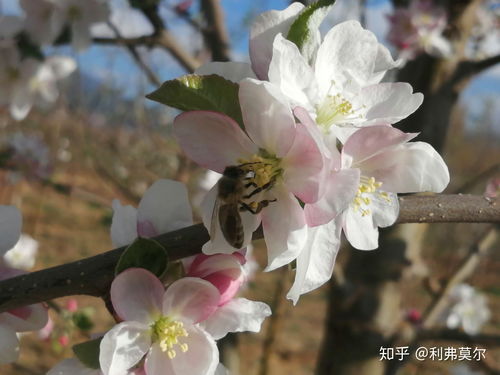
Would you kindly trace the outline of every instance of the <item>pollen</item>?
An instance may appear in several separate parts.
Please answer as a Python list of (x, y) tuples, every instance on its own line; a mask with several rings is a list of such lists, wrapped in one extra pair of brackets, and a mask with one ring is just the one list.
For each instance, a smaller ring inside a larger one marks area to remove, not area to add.
[(324, 100), (322, 104), (316, 107), (316, 113), (317, 115), (316, 122), (324, 128), (324, 130), (328, 130), (330, 126), (334, 124), (338, 125), (343, 123), (352, 121), (360, 118), (361, 116), (356, 114), (357, 110), (353, 107), (352, 103), (339, 94), (334, 95), (330, 95)]
[(352, 204), (355, 211), (359, 211), (363, 217), (372, 213), (369, 207), (372, 202), (372, 194), (376, 194), (387, 202), (390, 203), (389, 197), (387, 193), (379, 190), (383, 183), (378, 181), (373, 177), (369, 177), (361, 176), (361, 180), (359, 185), (358, 190), (353, 200)]
[(238, 162), (242, 164), (247, 171), (253, 175), (251, 179), (258, 187), (262, 187), (272, 183), (282, 172), (280, 164), (280, 159), (266, 154), (263, 150), (262, 152), (266, 155), (254, 154), (249, 160), (243, 159), (239, 159)]
[(166, 353), (169, 358), (172, 359), (176, 357), (178, 348), (183, 354), (189, 350), (187, 343), (181, 343), (180, 340), (184, 337), (188, 337), (188, 334), (182, 322), (174, 320), (168, 316), (162, 316), (152, 325), (153, 337), (153, 341), (158, 342), (162, 351)]

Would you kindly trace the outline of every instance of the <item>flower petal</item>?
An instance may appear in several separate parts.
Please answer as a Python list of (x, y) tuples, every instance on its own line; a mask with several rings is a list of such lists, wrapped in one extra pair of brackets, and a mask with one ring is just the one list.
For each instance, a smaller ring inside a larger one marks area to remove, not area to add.
[(202, 324), (205, 330), (216, 340), (218, 340), (230, 332), (243, 332), (247, 331), (254, 332), (259, 332), (262, 324), (266, 317), (271, 316), (271, 310), (267, 304), (260, 302), (251, 301), (244, 298), (238, 298), (230, 301), (225, 305), (219, 308), (206, 320)]
[(299, 296), (319, 287), (325, 283), (331, 278), (335, 261), (340, 245), (340, 236), (342, 227), (341, 220), (333, 220), (326, 224), (308, 229), (308, 239), (304, 248), (297, 259), (297, 266), (294, 284), (288, 293), (287, 298), (292, 300), (294, 305), (298, 302)]
[(432, 146), (424, 142), (410, 142), (385, 152), (377, 157), (372, 159), (369, 164), (365, 163), (363, 166), (364, 171), (378, 180), (383, 182), (382, 190), (401, 193), (430, 191), (433, 192), (442, 192), (448, 184), (450, 179), (448, 168), (442, 158)]
[(292, 146), (296, 134), (295, 127), (295, 121), (287, 100), (278, 88), (268, 82), (259, 81), (251, 79), (245, 79), (240, 84), (239, 95), (243, 118), (245, 126), (245, 130), (257, 146), (278, 157), (284, 156)]
[(137, 237), (137, 209), (129, 205), (125, 206), (121, 205), (119, 200), (115, 199), (112, 204), (113, 210), (113, 214), (111, 228), (111, 238), (114, 245), (118, 247), (125, 246), (132, 243)]
[(297, 123), (295, 141), (284, 159), (283, 158), (282, 164), (285, 171), (283, 177), (287, 188), (304, 202), (309, 203), (317, 201), (320, 193), (320, 185), (325, 177), (324, 170), (324, 159), (316, 142), (310, 135), (305, 126)]
[(217, 308), (220, 297), (220, 294), (216, 287), (204, 280), (193, 277), (184, 277), (171, 284), (166, 291), (163, 297), (163, 306), (162, 310), (164, 314), (173, 316), (192, 323), (193, 324), (203, 321), (214, 312)]
[(158, 234), (176, 230), (193, 224), (191, 208), (189, 202), (187, 190), (184, 184), (171, 180), (162, 179), (155, 182), (145, 193), (140, 202), (137, 213), (139, 223), (143, 222), (147, 222), (151, 223)]
[(11, 327), (1, 324), (0, 325), (0, 364), (4, 364), (9, 363), (16, 361), (19, 355), (19, 344), (17, 336), (15, 331)]
[(16, 207), (12, 206), (8, 206), (0, 205), (0, 256), (2, 256), (9, 250), (14, 247), (19, 239), (21, 232), (22, 221), (22, 217), (20, 211)]
[(347, 208), (354, 198), (359, 186), (360, 176), (360, 169), (343, 169), (345, 170), (332, 171), (325, 183), (327, 187), (323, 196), (315, 203), (305, 205), (304, 210), (305, 215), (308, 226), (315, 226), (325, 224), (329, 222)]
[(286, 39), (279, 33), (274, 40), (273, 49), (273, 55), (269, 69), (269, 81), (273, 84), (278, 86), (283, 94), (285, 94), (292, 104), (301, 106), (305, 108), (309, 111), (314, 111), (315, 109), (317, 90), (316, 78), (312, 69), (295, 44)]
[(213, 375), (219, 363), (219, 353), (214, 340), (203, 330), (195, 326), (184, 327), (188, 331), (188, 336), (182, 339), (182, 343), (187, 344), (188, 350), (184, 353), (176, 349), (176, 354), (174, 358), (170, 359), (167, 354), (161, 351), (159, 345), (153, 345), (150, 352), (146, 358), (145, 367), (147, 375), (155, 375), (159, 374), (166, 375)]
[(345, 168), (353, 167), (362, 169), (362, 175), (366, 169), (374, 169), (369, 166), (369, 159), (373, 158), (385, 152), (390, 149), (407, 142), (418, 135), (415, 133), (405, 133), (395, 128), (388, 126), (370, 126), (361, 129), (349, 137), (342, 150), (342, 167)]
[(358, 99), (369, 110), (366, 114), (366, 122), (363, 123), (364, 126), (386, 123), (387, 124), (393, 124), (407, 117), (411, 114), (416, 111), (423, 101), (423, 94), (419, 93), (413, 93), (413, 89), (410, 84), (402, 82), (384, 83), (368, 86), (361, 90)]
[(228, 80), (238, 83), (242, 80), (246, 78), (256, 78), (250, 64), (242, 62), (209, 62), (196, 69), (195, 74), (200, 75), (208, 75), (215, 74), (220, 76)]
[(162, 298), (165, 290), (160, 280), (147, 270), (140, 268), (132, 268), (124, 271), (117, 276), (112, 282), (110, 293), (113, 306), (118, 316), (124, 320), (136, 321), (145, 324), (151, 323), (155, 318), (161, 314)]
[(307, 228), (303, 211), (298, 201), (292, 194), (287, 192), (281, 187), (278, 186), (273, 189), (277, 201), (273, 202), (266, 208), (262, 211), (262, 223), (264, 236), (268, 251), (268, 265), (264, 271), (270, 271), (289, 263), (296, 258), (304, 246), (307, 239)]
[(358, 21), (345, 21), (335, 26), (326, 34), (324, 39), (318, 50), (315, 65), (315, 70), (321, 97), (326, 96), (333, 82), (337, 85), (343, 86), (351, 79), (356, 83), (360, 85), (366, 85), (372, 77), (374, 71), (375, 61), (378, 51), (378, 43), (375, 35), (371, 32), (362, 28)]
[(77, 359), (75, 358), (67, 358), (60, 362), (50, 370), (46, 375), (102, 375), (101, 370), (97, 369), (88, 368)]
[(275, 36), (279, 33), (286, 35), (291, 25), (295, 20), (297, 16), (304, 8), (303, 3), (295, 2), (285, 9), (281, 11), (273, 10), (262, 13), (256, 17), (251, 27), (250, 36), (250, 43), (249, 48), (253, 71), (261, 79), (266, 80), (268, 76), (268, 71), (272, 56), (273, 50), (273, 43)]
[(360, 250), (372, 250), (378, 248), (378, 227), (374, 224), (372, 214), (370, 213), (363, 216), (359, 210), (355, 210), (352, 208), (345, 210), (343, 227), (346, 238), (353, 247)]
[(241, 158), (248, 159), (259, 150), (240, 128), (234, 120), (227, 116), (221, 113), (206, 111), (189, 111), (177, 116), (174, 122), (174, 133), (181, 147), (187, 156), (203, 167), (222, 173), (227, 166), (240, 164), (239, 159)]
[(100, 347), (99, 360), (102, 371), (104, 375), (123, 375), (129, 369), (139, 362), (148, 351), (151, 345), (151, 335), (149, 326), (143, 324), (138, 322), (127, 321), (119, 324), (106, 333), (101, 342)]
[(373, 221), (376, 226), (381, 227), (386, 227), (390, 226), (394, 224), (399, 214), (399, 202), (397, 194), (391, 193), (387, 193), (383, 196), (376, 193), (372, 194), (370, 206), (372, 211)]
[(39, 330), (43, 328), (48, 323), (48, 312), (46, 307), (41, 304), (32, 304), (34, 305), (25, 306), (7, 311), (0, 314), (0, 324), (6, 324), (17, 332), (25, 332)]

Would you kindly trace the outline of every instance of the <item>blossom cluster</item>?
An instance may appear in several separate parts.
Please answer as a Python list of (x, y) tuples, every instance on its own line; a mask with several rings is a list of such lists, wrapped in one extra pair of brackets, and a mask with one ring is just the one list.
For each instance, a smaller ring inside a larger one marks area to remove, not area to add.
[[(203, 253), (184, 261), (182, 274), (174, 280), (141, 265), (118, 270), (110, 290), (111, 303), (118, 323), (100, 339), (98, 365), (91, 370), (77, 360), (65, 360), (50, 371), (50, 375), (81, 374), (212, 375), (226, 372), (220, 363), (216, 342), (230, 332), (259, 331), (263, 320), (272, 313), (266, 304), (236, 297), (248, 278), (246, 267), (253, 232), (262, 225), (268, 258), (267, 272), (291, 263), (296, 263), (295, 281), (287, 296), (296, 304), (301, 295), (319, 287), (330, 279), (343, 233), (352, 246), (363, 251), (378, 248), (378, 228), (393, 225), (399, 214), (398, 193), (443, 192), (449, 181), (448, 169), (440, 155), (428, 143), (412, 141), (418, 134), (404, 132), (393, 125), (415, 112), (423, 101), (423, 94), (414, 93), (410, 84), (382, 82), (386, 72), (400, 65), (372, 33), (353, 20), (336, 25), (321, 38), (318, 26), (332, 5), (306, 8), (300, 3), (294, 3), (282, 11), (269, 11), (258, 16), (251, 27), (250, 44), (250, 64), (213, 62), (203, 66), (185, 82), (207, 79), (228, 89), (212, 93), (218, 100), (206, 100), (201, 107), (186, 99), (181, 108), (185, 111), (174, 119), (173, 132), (185, 154), (199, 165), (222, 175), (201, 202), (202, 218), (211, 238), (203, 247)], [(134, 250), (136, 242), (192, 225), (193, 221), (186, 188), (181, 183), (160, 179), (148, 189), (137, 208), (113, 201), (112, 240), (116, 246), (127, 246), (124, 255)], [(53, 18), (60, 14), (57, 0), (45, 0)], [(71, 30), (75, 39), (79, 27), (91, 23), (83, 16), (82, 21)], [(300, 28), (297, 23), (309, 29), (300, 39), (293, 36)], [(234, 105), (206, 108), (205, 103), (226, 103)], [(48, 33), (40, 36), (40, 44), (54, 37)], [(32, 2), (26, 1), (23, 6), (26, 10)], [(57, 31), (58, 22), (51, 23)]]
[(70, 35), (72, 45), (76, 51), (80, 51), (88, 47), (91, 41), (90, 26), (97, 22), (105, 22), (109, 16), (109, 3), (105, 0), (90, 0), (86, 1), (72, 0), (20, 0), (21, 9), (25, 12), (24, 17), (9, 15), (0, 15), (0, 106), (8, 106), (12, 117), (18, 120), (25, 118), (35, 103), (45, 105), (55, 102), (59, 94), (57, 86), (57, 82), (71, 74), (76, 68), (76, 62), (70, 57), (57, 56), (45, 57), (42, 51), (42, 47), (52, 44), (65, 33)]

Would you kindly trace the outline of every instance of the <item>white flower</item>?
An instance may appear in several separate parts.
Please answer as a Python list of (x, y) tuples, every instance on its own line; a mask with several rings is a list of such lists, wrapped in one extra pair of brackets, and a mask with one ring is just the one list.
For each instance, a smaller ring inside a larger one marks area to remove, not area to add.
[(491, 314), (487, 304), (487, 300), (485, 296), (481, 294), (474, 288), (467, 284), (459, 284), (451, 291), (449, 297), (452, 304), (446, 319), (446, 325), (452, 329), (460, 327), (468, 334), (473, 335), (480, 333), (481, 328), (490, 318)]
[[(126, 270), (116, 277), (112, 284), (110, 294), (114, 309), (123, 322), (118, 324), (105, 335), (100, 346), (100, 364), (104, 375), (121, 375), (145, 358), (144, 367), (147, 375), (213, 375), (219, 363), (219, 354), (213, 337), (222, 337), (229, 331), (239, 330), (242, 324), (252, 327), (259, 318), (245, 314), (245, 321), (238, 323), (238, 314), (218, 313), (223, 309), (219, 308), (220, 294), (216, 287), (209, 282), (195, 277), (188, 277), (175, 281), (165, 290), (161, 282), (149, 272), (143, 269), (134, 268)], [(235, 306), (237, 312), (245, 312), (245, 305)], [(226, 311), (230, 302), (223, 306)]]
[(104, 0), (39, 0), (35, 1), (29, 0), (21, 0), (21, 5), (25, 11), (27, 16), (27, 30), (34, 41), (41, 44), (45, 44), (52, 43), (61, 33), (65, 25), (69, 25), (71, 33), (73, 47), (79, 51), (88, 47), (91, 42), (90, 26), (94, 23), (107, 21), (109, 14), (108, 2)]
[(118, 200), (113, 200), (113, 209), (114, 211), (111, 228), (111, 238), (115, 246), (124, 246), (133, 242), (138, 236), (145, 237), (153, 237), (157, 235), (192, 225), (192, 215), (186, 188), (182, 183), (170, 180), (163, 179), (155, 182), (145, 193), (139, 204), (138, 210), (131, 206), (122, 206)]
[(3, 261), (8, 267), (25, 270), (30, 270), (34, 266), (38, 249), (38, 242), (30, 236), (26, 234), (21, 234), (19, 240), (13, 248), (8, 251), (3, 257)]
[(419, 54), (424, 52), (437, 57), (447, 57), (451, 55), (452, 49), (450, 42), (442, 35), (447, 25), (447, 16), (445, 10), (430, 0), (412, 0), (408, 7), (396, 7), (393, 14), (388, 17), (391, 27), (386, 38), (399, 49), (401, 58), (407, 60), (413, 59)]

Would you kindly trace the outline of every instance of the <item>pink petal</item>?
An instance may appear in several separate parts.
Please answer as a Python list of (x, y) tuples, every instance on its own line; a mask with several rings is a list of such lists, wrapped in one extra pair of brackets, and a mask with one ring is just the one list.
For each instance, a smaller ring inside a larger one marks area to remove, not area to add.
[(253, 79), (245, 79), (240, 84), (239, 97), (246, 131), (255, 144), (269, 153), (281, 158), (288, 152), (292, 145), (296, 134), (294, 117), (288, 104), (288, 101), (277, 87), (267, 82), (258, 81)]
[(185, 277), (176, 281), (169, 286), (163, 297), (163, 306), (162, 310), (165, 315), (171, 315), (177, 318), (193, 323), (197, 323), (204, 320), (216, 310), (220, 299), (220, 293), (212, 284), (202, 279), (190, 277)]
[(164, 288), (160, 280), (147, 270), (139, 268), (132, 268), (124, 271), (115, 278), (112, 284), (110, 292), (113, 306), (117, 314), (124, 320), (138, 321), (147, 324), (155, 320), (155, 318), (161, 314), (162, 297), (164, 292)]
[(325, 224), (332, 220), (344, 210), (348, 207), (354, 198), (359, 186), (360, 177), (360, 173), (359, 169), (347, 169), (338, 171), (332, 171), (325, 183), (327, 187), (323, 197), (315, 203), (305, 205), (304, 210), (308, 226), (315, 226)]
[(239, 159), (241, 158), (248, 159), (258, 151), (258, 147), (249, 139), (234, 120), (227, 116), (221, 113), (206, 111), (190, 111), (177, 116), (174, 122), (174, 133), (183, 151), (200, 166), (222, 173), (227, 166), (240, 164)]
[(285, 171), (284, 176), (285, 186), (304, 202), (309, 203), (317, 201), (319, 197), (320, 184), (322, 183), (325, 177), (324, 170), (324, 159), (315, 140), (312, 138), (304, 125), (297, 124), (295, 142), (282, 162)]
[(342, 150), (342, 158), (343, 168), (358, 167), (368, 159), (372, 158), (388, 149), (407, 142), (418, 135), (415, 133), (405, 133), (395, 128), (387, 126), (370, 126), (361, 129), (348, 138)]

